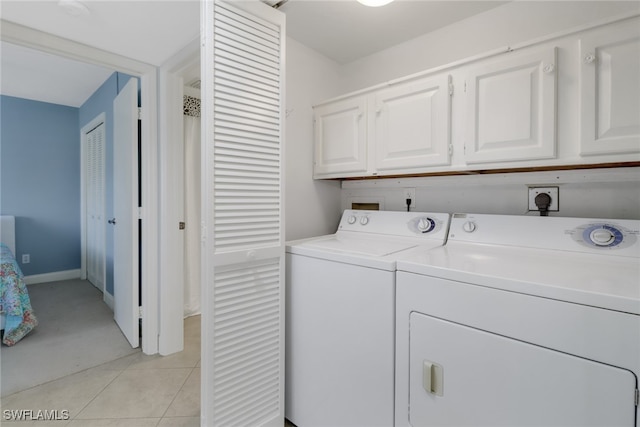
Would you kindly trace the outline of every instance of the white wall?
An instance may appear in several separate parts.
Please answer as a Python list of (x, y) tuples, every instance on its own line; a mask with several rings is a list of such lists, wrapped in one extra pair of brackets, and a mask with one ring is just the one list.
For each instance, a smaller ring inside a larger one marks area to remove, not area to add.
[(285, 207), (286, 239), (291, 240), (332, 233), (336, 230), (341, 211), (340, 200), (340, 181), (313, 181), (312, 176), (313, 154), (313, 118), (312, 105), (343, 93), (344, 88), (341, 82), (340, 66), (332, 61), (292, 39), (288, 37), (286, 49), (286, 106), (287, 116), (286, 121), (285, 154), (286, 158), (285, 171)]
[(557, 186), (559, 190), (559, 212), (551, 212), (550, 216), (593, 218), (640, 219), (640, 167), (603, 169), (478, 175), (348, 181), (343, 183), (342, 201), (344, 209), (350, 207), (352, 202), (379, 202), (384, 210), (400, 211), (406, 209), (403, 188), (416, 188), (416, 199), (411, 210), (421, 212), (476, 213), (516, 215), (538, 215), (538, 212), (528, 212), (528, 186)]
[(447, 64), (504, 47), (534, 40), (540, 37), (601, 20), (608, 16), (615, 16), (634, 11), (640, 12), (640, 1), (515, 1), (501, 6), (398, 45), (345, 65), (343, 69), (344, 87), (350, 92), (439, 66)]

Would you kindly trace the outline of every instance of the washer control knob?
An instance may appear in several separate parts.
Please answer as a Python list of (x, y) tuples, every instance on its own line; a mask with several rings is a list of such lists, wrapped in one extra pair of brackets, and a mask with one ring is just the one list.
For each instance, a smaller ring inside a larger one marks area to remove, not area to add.
[(369, 218), (366, 216), (364, 216), (360, 218), (360, 224), (364, 226), (365, 225), (367, 225), (369, 221)]
[(432, 218), (424, 217), (419, 219), (417, 226), (418, 230), (423, 233), (427, 233), (431, 231), (435, 228), (435, 222)]
[(462, 226), (463, 231), (470, 233), (475, 231), (477, 227), (477, 226), (474, 222), (470, 221), (466, 221)]
[(591, 241), (595, 244), (599, 246), (605, 246), (609, 245), (614, 241), (616, 237), (612, 231), (608, 229), (604, 228), (598, 228), (593, 230), (590, 234)]
[(349, 224), (353, 224), (355, 223), (357, 219), (355, 215), (352, 215), (348, 217), (347, 221)]

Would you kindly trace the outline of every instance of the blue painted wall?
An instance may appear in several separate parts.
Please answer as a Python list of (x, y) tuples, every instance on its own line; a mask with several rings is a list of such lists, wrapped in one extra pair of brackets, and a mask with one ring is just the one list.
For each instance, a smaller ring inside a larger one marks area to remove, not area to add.
[(23, 254), (31, 254), (30, 264), (20, 264), (25, 276), (80, 268), (81, 252), (80, 227), (80, 179), (79, 109), (65, 106), (5, 96), (0, 96), (0, 208), (3, 214), (16, 215), (16, 257), (20, 263)]
[[(116, 72), (111, 75), (103, 84), (79, 109), (79, 129), (81, 129), (99, 115), (104, 112), (106, 116), (105, 140), (106, 142), (106, 156), (105, 160), (106, 182), (105, 194), (106, 202), (106, 214), (107, 218), (113, 218), (113, 102), (115, 98), (120, 91), (132, 77), (128, 75)], [(107, 292), (113, 295), (113, 227), (107, 224), (106, 233), (106, 280), (105, 287)]]

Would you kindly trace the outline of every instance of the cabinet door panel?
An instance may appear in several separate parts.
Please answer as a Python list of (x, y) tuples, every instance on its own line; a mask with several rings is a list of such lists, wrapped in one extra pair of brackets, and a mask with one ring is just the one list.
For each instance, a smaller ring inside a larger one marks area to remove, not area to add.
[(410, 316), (409, 420), (412, 426), (474, 425), (507, 426), (523, 425), (538, 426), (546, 425), (565, 426), (633, 426), (635, 422), (635, 375), (630, 371), (502, 336), (430, 316), (414, 312)]
[(340, 173), (363, 173), (367, 171), (366, 136), (366, 97), (359, 97), (317, 107), (314, 111), (315, 129), (315, 152), (314, 175), (319, 176)]
[(483, 65), (470, 70), (466, 88), (468, 99), (465, 148), (465, 161), (471, 164), (478, 163), (516, 161), (554, 158), (556, 154), (555, 118), (556, 114), (556, 74), (555, 70), (556, 50), (552, 48), (541, 52), (523, 55), (510, 54), (514, 56), (504, 60)]
[(376, 152), (376, 170), (402, 169), (450, 164), (449, 145), (450, 145), (451, 99), (449, 92), (449, 76), (443, 76), (432, 78), (380, 91), (375, 94), (374, 129), (371, 137), (375, 139), (374, 144)]
[(581, 95), (580, 138), (582, 155), (626, 153), (640, 153), (640, 30), (636, 28), (624, 29), (582, 38), (580, 48)]

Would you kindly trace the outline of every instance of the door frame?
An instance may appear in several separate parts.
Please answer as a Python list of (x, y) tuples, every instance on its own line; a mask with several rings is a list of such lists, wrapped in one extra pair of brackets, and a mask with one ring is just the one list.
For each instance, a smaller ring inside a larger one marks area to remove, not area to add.
[[(184, 350), (184, 232), (178, 229), (178, 223), (184, 219), (183, 187), (184, 177), (183, 168), (181, 164), (183, 157), (180, 153), (172, 154), (177, 150), (184, 150), (184, 145), (173, 142), (183, 140), (183, 113), (184, 77), (186, 72), (195, 64), (200, 62), (200, 39), (195, 39), (159, 68), (158, 116), (161, 124), (158, 134), (160, 153), (159, 198), (160, 209), (159, 286), (159, 307), (161, 315), (159, 321), (159, 354), (166, 355)], [(194, 226), (200, 227), (199, 224), (187, 224), (187, 227)]]
[[(80, 197), (81, 217), (81, 266), (80, 271), (82, 280), (86, 280), (88, 275), (87, 270), (87, 226), (86, 222), (87, 206), (86, 188), (87, 172), (86, 152), (87, 136), (92, 130), (101, 125), (106, 125), (106, 114), (103, 112), (98, 115), (80, 130), (81, 183), (80, 188), (81, 193)], [(103, 288), (99, 290), (103, 291), (103, 300), (113, 309), (113, 303), (112, 299), (107, 297), (104, 287), (106, 283), (106, 267), (102, 278)], [(102, 254), (105, 258), (105, 268), (106, 266), (106, 239), (103, 243)], [(103, 168), (103, 173), (106, 171)]]
[(75, 60), (104, 67), (140, 78), (142, 118), (142, 170), (141, 181), (143, 209), (141, 209), (142, 223), (141, 257), (143, 322), (142, 323), (142, 351), (146, 354), (154, 354), (158, 352), (158, 278), (159, 274), (158, 235), (160, 231), (158, 217), (159, 208), (158, 199), (158, 162), (157, 125), (157, 70), (155, 66), (36, 30), (3, 20), (0, 29), (0, 39), (7, 42)]

